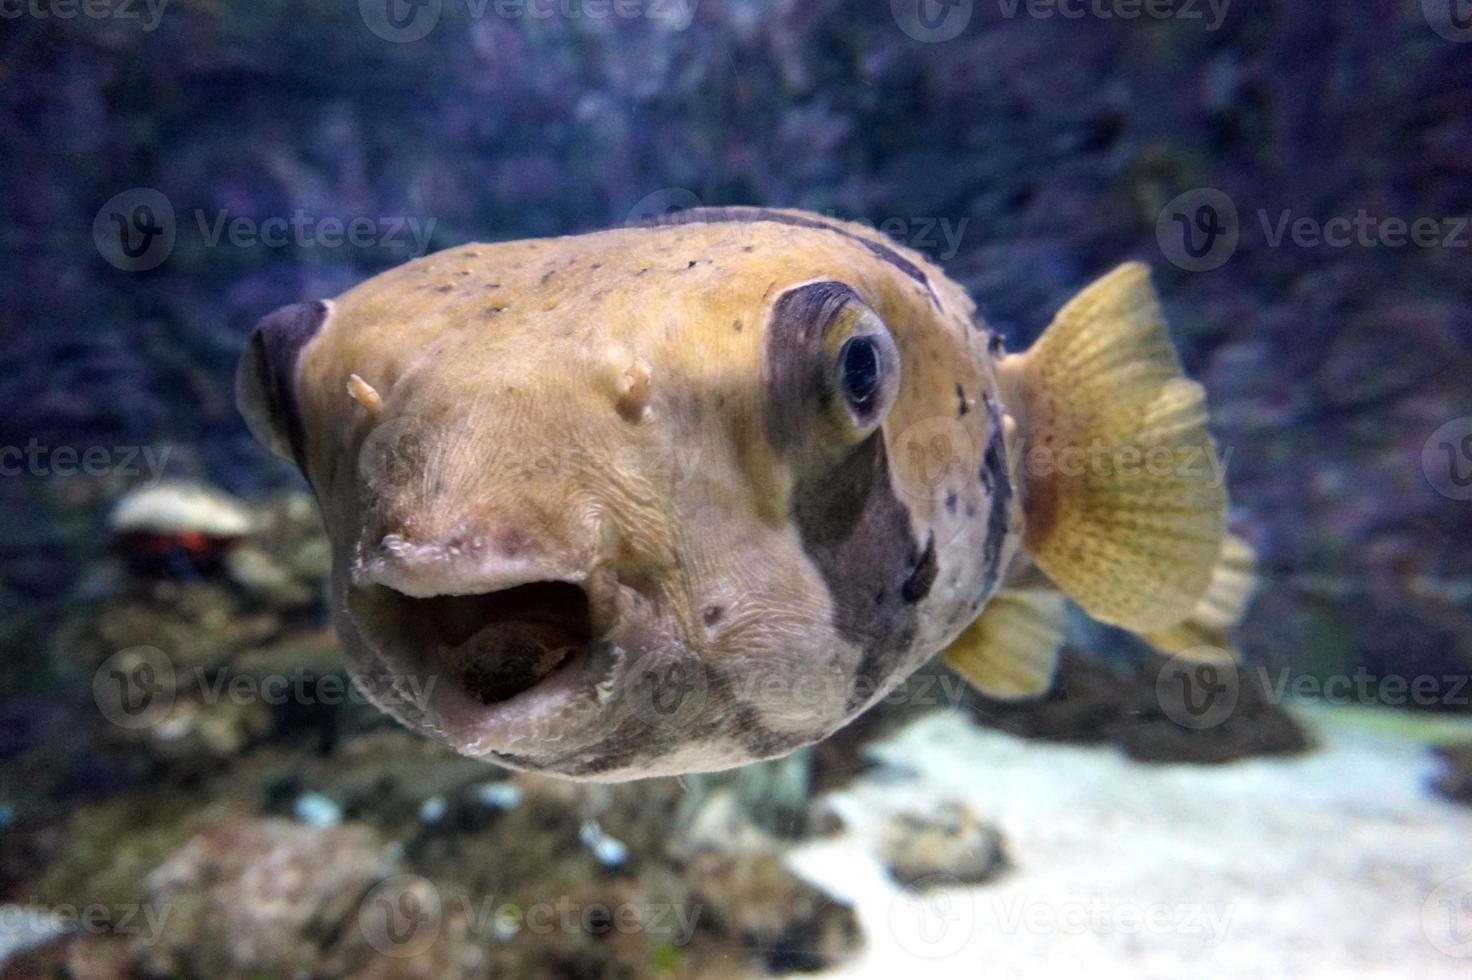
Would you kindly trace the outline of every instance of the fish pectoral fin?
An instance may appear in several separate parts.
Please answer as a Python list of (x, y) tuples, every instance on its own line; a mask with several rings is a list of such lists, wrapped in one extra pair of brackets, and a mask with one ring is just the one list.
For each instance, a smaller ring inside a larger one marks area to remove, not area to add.
[(943, 653), (946, 663), (982, 693), (998, 699), (1014, 699), (1038, 696), (1046, 692), (1053, 676), (1059, 649), (1063, 641), (1064, 597), (1055, 590), (1047, 588), (1002, 589), (988, 602), (981, 615)]
[(1167, 629), (1187, 619), (1207, 589), (1224, 534), (1226, 497), (1215, 447), (1207, 431), (1203, 387), (1185, 377), (1167, 336), (1161, 307), (1143, 263), (1129, 263), (1098, 279), (1065, 306), (1031, 349), (1001, 361), (998, 374), (1005, 390), (1020, 401), (1022, 441), (1019, 471), (1025, 525), (1022, 545), (1047, 576), (1094, 619), (1142, 634)]
[(1228, 661), (1237, 659), (1235, 650), (1227, 638), (1227, 630), (1240, 621), (1253, 592), (1255, 556), (1250, 544), (1231, 534), (1225, 537), (1206, 592), (1186, 619), (1173, 627), (1143, 635), (1141, 639), (1163, 654), (1199, 659)]

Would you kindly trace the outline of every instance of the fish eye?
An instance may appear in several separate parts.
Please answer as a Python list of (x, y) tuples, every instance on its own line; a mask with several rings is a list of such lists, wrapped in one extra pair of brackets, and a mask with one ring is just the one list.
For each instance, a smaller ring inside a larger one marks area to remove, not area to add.
[(854, 336), (845, 341), (841, 348), (838, 359), (841, 390), (849, 408), (860, 421), (866, 421), (874, 414), (879, 402), (882, 388), (884, 366), (879, 346), (871, 336)]

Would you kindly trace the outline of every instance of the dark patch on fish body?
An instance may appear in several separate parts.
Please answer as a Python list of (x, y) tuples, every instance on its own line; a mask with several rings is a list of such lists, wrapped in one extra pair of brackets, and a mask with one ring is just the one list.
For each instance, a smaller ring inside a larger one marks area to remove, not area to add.
[(815, 393), (825, 390), (821, 373), (823, 366), (813, 355), (832, 319), (849, 304), (862, 302), (849, 286), (835, 281), (823, 281), (794, 288), (783, 294), (775, 304), (765, 341), (764, 359), (769, 371), (768, 404), (766, 432), (771, 445), (779, 451), (793, 448), (799, 442), (805, 421), (813, 416), (811, 405)]
[[(260, 396), (258, 404), (265, 418), (246, 418), (256, 437), (269, 446), (276, 441), (268, 435), (284, 434), (293, 457), (300, 465), (305, 459), (305, 433), (295, 389), (295, 374), (301, 351), (319, 333), (329, 311), (327, 303), (316, 301), (292, 304), (278, 309), (261, 320), (254, 328), (241, 363), (237, 387), (249, 386)], [(265, 434), (253, 431), (264, 423), (271, 431)]]
[[(792, 519), (802, 538), (804, 549), (824, 580), (832, 606), (832, 624), (839, 635), (863, 651), (855, 682), (868, 684), (870, 692), (883, 683), (907, 653), (918, 628), (917, 602), (928, 592), (937, 572), (933, 546), (923, 553), (911, 527), (910, 511), (894, 490), (883, 432), (878, 430), (836, 460), (802, 460), (791, 502)], [(843, 283), (824, 281), (793, 288), (777, 299), (765, 338), (764, 361), (768, 378), (766, 430), (770, 444), (780, 452), (802, 448), (805, 421), (814, 417), (813, 398), (825, 389), (825, 362), (814, 356), (832, 319), (850, 303), (861, 302), (852, 289)]]
[(825, 581), (832, 605), (832, 625), (843, 638), (863, 650), (855, 680), (863, 679), (871, 691), (886, 680), (908, 651), (918, 626), (917, 600), (907, 599), (923, 584), (927, 591), (935, 571), (923, 571), (926, 561), (910, 528), (910, 514), (892, 488), (883, 436), (876, 432), (834, 470), (816, 474), (799, 484), (794, 493), (792, 514), (806, 551)]
[(1001, 428), (994, 428), (984, 453), (980, 476), (991, 497), (983, 555), (983, 578), (981, 596), (989, 596), (1001, 572), (1000, 565), (1001, 552), (1010, 524), (1011, 485), (1008, 475)]

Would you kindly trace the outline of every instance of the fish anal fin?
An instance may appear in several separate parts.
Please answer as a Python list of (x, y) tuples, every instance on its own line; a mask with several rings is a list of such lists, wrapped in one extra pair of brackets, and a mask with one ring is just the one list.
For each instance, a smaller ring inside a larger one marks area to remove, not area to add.
[(1038, 696), (1046, 692), (1052, 679), (1063, 636), (1064, 598), (1051, 588), (1008, 588), (995, 594), (981, 614), (946, 650), (944, 656), (946, 663), (982, 693), (998, 699), (1014, 699)]

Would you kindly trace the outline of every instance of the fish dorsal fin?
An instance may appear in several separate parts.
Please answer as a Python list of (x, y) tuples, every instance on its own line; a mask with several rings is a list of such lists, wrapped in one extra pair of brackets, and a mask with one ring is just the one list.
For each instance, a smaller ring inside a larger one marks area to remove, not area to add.
[(993, 596), (977, 619), (961, 633), (943, 655), (947, 664), (985, 695), (1002, 699), (1024, 698), (1043, 694), (1049, 686), (1063, 639), (1064, 599), (1058, 591), (1044, 587), (1003, 588)]
[(1019, 402), (1023, 438), (1021, 472), (1025, 526), (1023, 546), (1048, 577), (1095, 619), (1145, 634), (1182, 623), (1205, 592), (1221, 546), (1226, 500), (1206, 423), (1203, 387), (1185, 377), (1167, 337), (1161, 309), (1144, 264), (1129, 263), (1100, 278), (1067, 304), (1030, 350), (1004, 359), (998, 367), (1005, 394)]
[(1236, 659), (1226, 631), (1240, 620), (1253, 591), (1255, 555), (1250, 545), (1234, 535), (1226, 535), (1206, 592), (1184, 621), (1167, 629), (1143, 635), (1142, 639), (1156, 650), (1171, 656), (1182, 655), (1199, 659)]

